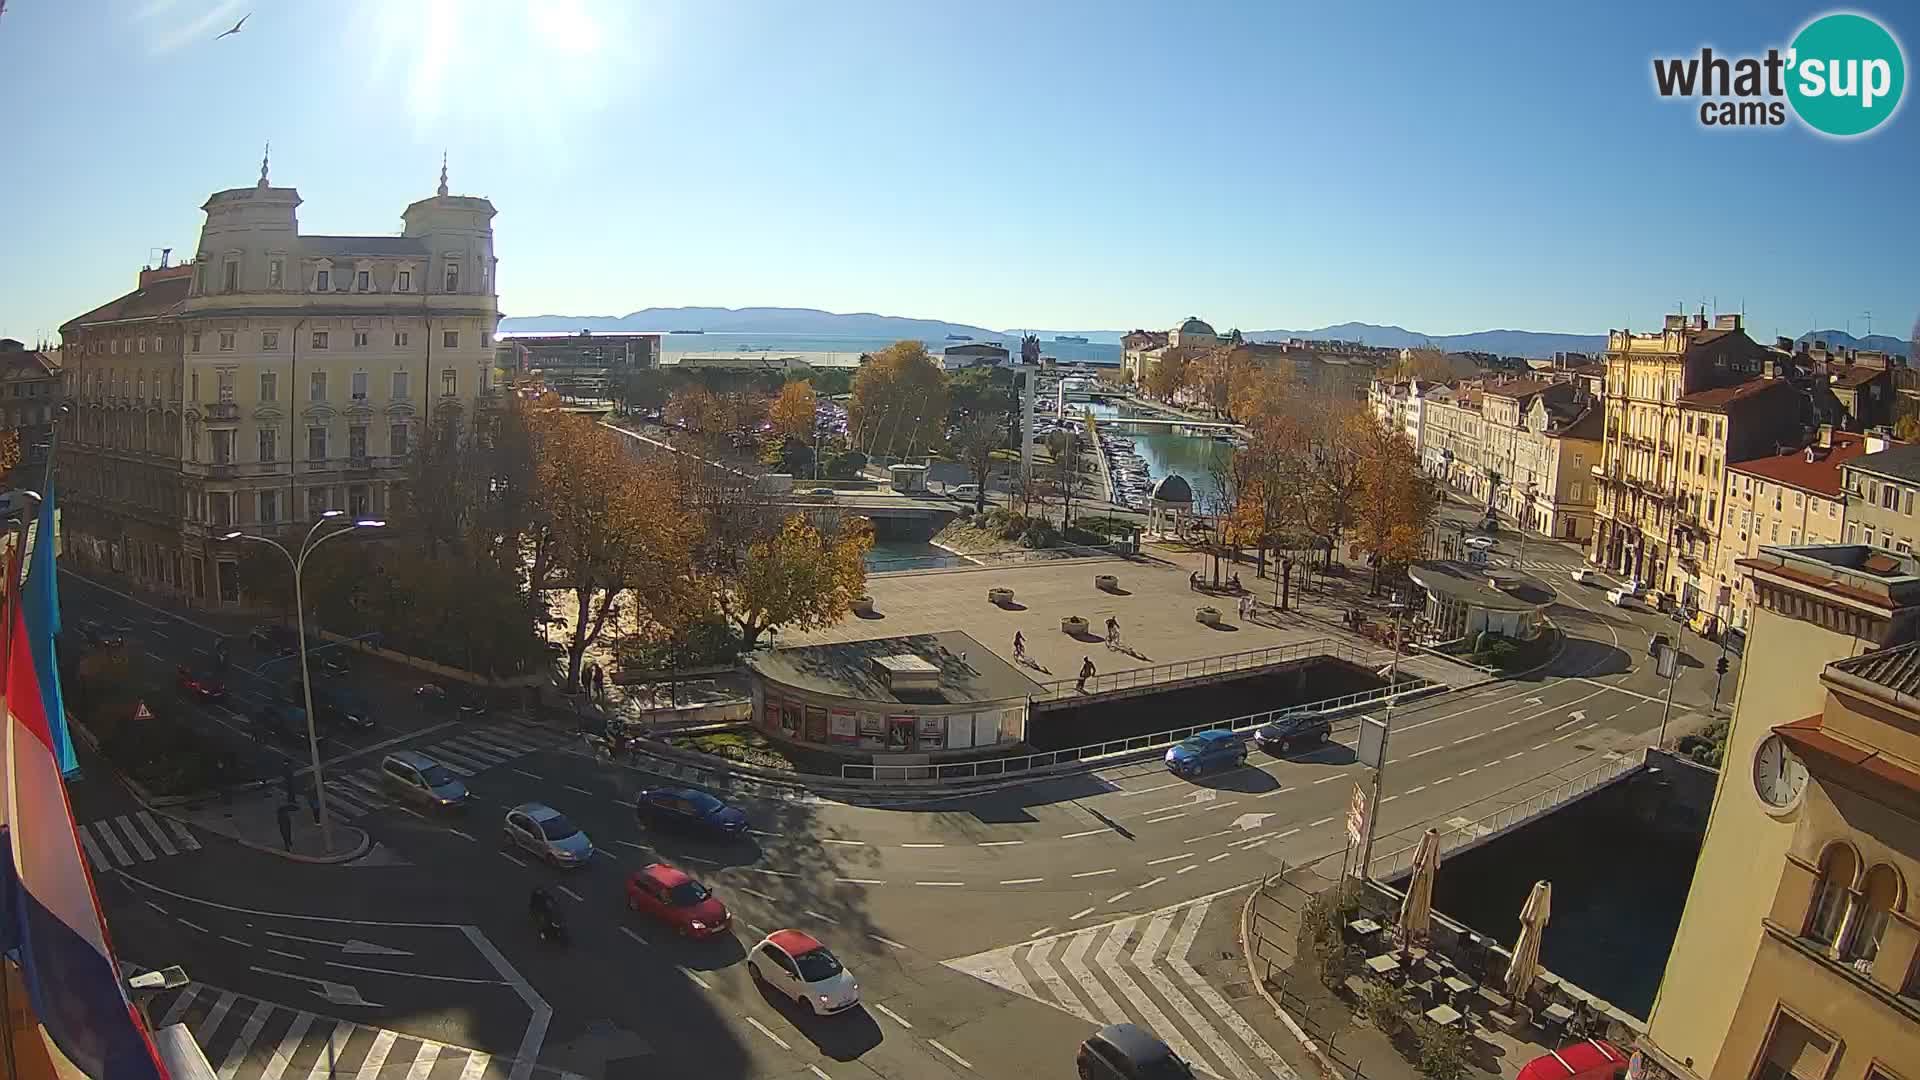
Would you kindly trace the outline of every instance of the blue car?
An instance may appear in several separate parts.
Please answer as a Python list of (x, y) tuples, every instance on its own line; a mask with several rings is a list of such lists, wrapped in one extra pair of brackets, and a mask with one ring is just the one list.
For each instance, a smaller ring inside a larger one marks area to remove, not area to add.
[(744, 812), (703, 791), (689, 788), (655, 788), (641, 791), (635, 801), (635, 812), (640, 826), (649, 828), (662, 826), (707, 834), (712, 837), (724, 839), (737, 838), (748, 831), (748, 819)]
[(1164, 757), (1168, 770), (1177, 776), (1187, 778), (1224, 768), (1233, 768), (1244, 764), (1247, 756), (1246, 746), (1235, 732), (1225, 730), (1211, 730), (1198, 733), (1170, 748)]

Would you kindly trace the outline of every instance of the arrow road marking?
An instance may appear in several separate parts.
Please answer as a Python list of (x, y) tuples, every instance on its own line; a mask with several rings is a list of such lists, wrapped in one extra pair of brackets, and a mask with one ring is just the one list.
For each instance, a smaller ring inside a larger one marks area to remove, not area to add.
[(1544, 699), (1539, 697), (1531, 697), (1524, 700), (1523, 704), (1534, 706), (1544, 705)]
[(354, 986), (260, 967), (254, 966), (250, 969), (259, 973), (275, 975), (309, 984), (314, 987), (314, 993), (333, 1004), (350, 1005), (378, 1008), (380, 1004), (365, 1000)]
[(1202, 789), (1193, 793), (1183, 801), (1196, 805), (1216, 801), (1217, 793), (1210, 789)]
[(1269, 813), (1247, 813), (1239, 816), (1232, 821), (1231, 827), (1243, 831), (1251, 831), (1260, 827), (1263, 822), (1268, 818), (1276, 815)]
[(268, 936), (337, 948), (350, 955), (365, 955), (398, 957), (411, 956), (413, 953), (357, 939), (352, 939), (345, 942), (308, 937), (273, 931), (264, 931)]
[(1568, 714), (1570, 718), (1561, 724), (1555, 726), (1555, 730), (1559, 730), (1562, 728), (1585, 721), (1587, 713), (1583, 710), (1574, 710)]

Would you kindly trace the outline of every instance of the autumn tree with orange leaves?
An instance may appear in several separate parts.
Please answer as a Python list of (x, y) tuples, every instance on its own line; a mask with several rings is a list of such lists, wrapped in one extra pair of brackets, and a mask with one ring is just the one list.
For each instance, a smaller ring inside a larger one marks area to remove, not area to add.
[(786, 383), (769, 407), (768, 418), (776, 438), (792, 438), (809, 442), (814, 436), (817, 419), (817, 397), (810, 383), (803, 380), (795, 380)]
[(1354, 451), (1359, 491), (1353, 513), (1354, 536), (1373, 564), (1373, 590), (1378, 591), (1382, 572), (1404, 567), (1422, 555), (1426, 531), (1432, 522), (1440, 501), (1434, 484), (1420, 472), (1417, 455), (1410, 440), (1368, 412), (1348, 419), (1346, 435)]

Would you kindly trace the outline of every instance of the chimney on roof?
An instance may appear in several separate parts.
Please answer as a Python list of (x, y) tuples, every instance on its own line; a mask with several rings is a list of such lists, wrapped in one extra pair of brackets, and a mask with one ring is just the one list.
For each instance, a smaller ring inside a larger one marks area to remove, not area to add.
[(1714, 329), (1729, 330), (1741, 330), (1743, 326), (1743, 320), (1741, 315), (1737, 313), (1730, 314), (1717, 314), (1714, 318)]
[(170, 261), (171, 247), (163, 247), (161, 250), (160, 269), (165, 269), (169, 267)]
[(1834, 425), (1830, 423), (1822, 423), (1819, 428), (1818, 445), (1822, 448), (1830, 449), (1833, 445)]
[(1805, 451), (1805, 461), (1808, 463), (1815, 463), (1818, 457), (1815, 446), (1808, 446)]
[(1778, 362), (1774, 357), (1769, 357), (1764, 361), (1763, 368), (1763, 378), (1769, 380), (1778, 378), (1779, 371), (1778, 366)]
[(1793, 339), (1783, 336), (1776, 336), (1775, 348), (1780, 351), (1790, 353), (1794, 351), (1794, 344)]
[(1876, 428), (1866, 431), (1864, 440), (1865, 453), (1870, 454), (1877, 453), (1888, 448), (1889, 440), (1886, 428)]

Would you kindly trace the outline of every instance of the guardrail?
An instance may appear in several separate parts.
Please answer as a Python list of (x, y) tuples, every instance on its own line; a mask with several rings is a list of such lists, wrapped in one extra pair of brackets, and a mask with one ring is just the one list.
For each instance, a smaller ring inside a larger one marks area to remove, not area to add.
[[(1645, 747), (1609, 762), (1553, 788), (1538, 792), (1474, 821), (1439, 832), (1441, 856), (1451, 851), (1476, 844), (1644, 767), (1646, 756)], [(1410, 870), (1418, 846), (1416, 842), (1391, 852), (1375, 855), (1369, 865), (1369, 877), (1383, 881)]]
[[(1202, 731), (1222, 730), (1243, 731), (1301, 713), (1338, 711), (1432, 688), (1440, 684), (1404, 674), (1398, 684), (1194, 726), (1034, 754), (941, 764), (898, 765), (842, 764), (841, 778), (899, 782), (924, 781), (929, 783), (1012, 776), (1172, 745)], [(1358, 717), (1333, 723), (1333, 731), (1342, 732), (1358, 728)]]
[(1072, 677), (1042, 684), (1040, 692), (1030, 696), (1037, 703), (1156, 685), (1212, 675), (1258, 668), (1312, 656), (1334, 656), (1344, 660), (1361, 662), (1358, 651), (1339, 639), (1321, 638), (1241, 652), (1097, 674), (1082, 684)]
[(1107, 545), (1063, 545), (1059, 547), (1038, 549), (1012, 548), (968, 554), (932, 555), (870, 558), (868, 562), (869, 574), (966, 567), (986, 567), (998, 565), (1016, 565), (1033, 562), (1057, 561), (1068, 558), (1111, 557), (1125, 558), (1139, 554), (1137, 545), (1122, 541)]

